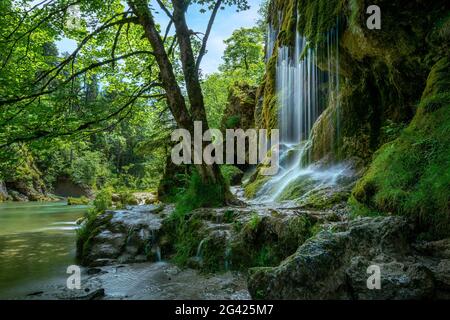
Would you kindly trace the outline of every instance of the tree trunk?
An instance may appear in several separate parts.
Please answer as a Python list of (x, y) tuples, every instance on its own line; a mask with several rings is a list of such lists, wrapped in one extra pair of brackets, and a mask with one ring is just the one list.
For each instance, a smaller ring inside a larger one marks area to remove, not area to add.
[[(182, 67), (187, 89), (190, 106), (190, 113), (187, 107), (185, 99), (177, 82), (173, 67), (166, 52), (163, 41), (156, 27), (154, 20), (148, 7), (148, 1), (144, 0), (129, 0), (128, 4), (138, 18), (139, 22), (143, 27), (147, 38), (153, 49), (154, 55), (159, 68), (162, 85), (166, 93), (168, 106), (175, 120), (180, 128), (188, 130), (193, 137), (194, 131), (194, 121), (201, 121), (204, 132), (209, 129), (205, 109), (203, 96), (190, 39), (190, 32), (187, 27), (185, 19), (185, 1), (173, 0), (174, 11), (173, 18), (180, 47)], [(211, 165), (201, 164), (196, 166), (203, 184), (214, 184), (222, 185), (224, 188), (226, 202), (233, 202), (234, 198), (229, 190), (217, 164)]]

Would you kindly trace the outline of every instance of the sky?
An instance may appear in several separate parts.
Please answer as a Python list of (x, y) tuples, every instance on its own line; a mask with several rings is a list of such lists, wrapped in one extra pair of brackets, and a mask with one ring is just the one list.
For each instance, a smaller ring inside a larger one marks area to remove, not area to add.
[[(207, 48), (208, 52), (203, 59), (201, 67), (204, 74), (208, 74), (216, 72), (219, 66), (222, 62), (222, 58), (225, 47), (223, 41), (231, 36), (234, 30), (243, 27), (251, 27), (255, 25), (258, 18), (258, 10), (263, 0), (248, 0), (249, 4), (251, 8), (247, 11), (237, 12), (235, 7), (228, 7), (224, 10), (221, 10), (218, 14), (210, 36)], [(187, 14), (187, 21), (190, 28), (196, 32), (205, 32), (208, 21), (210, 15), (209, 11), (203, 14), (199, 12), (200, 6), (192, 5)], [(69, 39), (63, 39), (56, 43), (60, 52), (72, 52), (76, 47), (76, 42)], [(164, 29), (167, 24), (168, 18), (162, 12), (154, 16), (157, 22), (161, 24)]]

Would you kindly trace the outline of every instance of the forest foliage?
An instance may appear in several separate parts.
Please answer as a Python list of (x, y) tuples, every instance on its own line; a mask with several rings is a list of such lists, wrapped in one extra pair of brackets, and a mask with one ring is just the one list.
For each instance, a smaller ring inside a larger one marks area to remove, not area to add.
[[(26, 180), (31, 186), (38, 179), (50, 192), (60, 177), (69, 177), (72, 182), (95, 191), (111, 185), (114, 189), (151, 190), (156, 188), (163, 172), (170, 145), (170, 133), (178, 125), (169, 109), (166, 90), (160, 84), (160, 71), (155, 61), (154, 49), (143, 36), (143, 30), (127, 5), (117, 0), (95, 1), (53, 1), (7, 0), (1, 2), (0, 33), (0, 170), (0, 181), (12, 182)], [(224, 62), (216, 73), (206, 75), (199, 71), (207, 116), (211, 127), (219, 127), (227, 101), (229, 87), (238, 81), (256, 85), (263, 75), (264, 29), (259, 26), (253, 28), (236, 30), (225, 42)], [(186, 88), (179, 42), (175, 34), (166, 31), (164, 26), (158, 26), (179, 84), (182, 89)], [(74, 52), (58, 52), (58, 43), (68, 39), (75, 40), (78, 46)], [(195, 1), (195, 9), (206, 13), (214, 9), (214, 1)], [(231, 5), (240, 11), (248, 8), (246, 1), (221, 1), (222, 6)], [(191, 43), (197, 55), (202, 49), (202, 43), (197, 34), (191, 34)], [(81, 19), (71, 23), (73, 4), (81, 11)], [(173, 8), (170, 3), (162, 1), (162, 8)], [(150, 2), (149, 11), (156, 12), (154, 4)]]

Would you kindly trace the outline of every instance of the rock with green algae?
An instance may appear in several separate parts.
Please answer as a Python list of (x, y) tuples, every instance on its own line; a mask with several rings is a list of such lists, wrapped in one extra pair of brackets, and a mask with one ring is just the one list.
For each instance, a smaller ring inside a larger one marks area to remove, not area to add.
[(4, 182), (5, 181), (0, 180), (0, 202), (8, 200), (10, 198), (8, 192), (8, 191)]
[[(412, 245), (416, 231), (411, 223), (400, 217), (359, 218), (347, 224), (340, 224), (334, 232), (323, 231), (307, 241), (291, 256), (282, 262), (279, 266), (270, 268), (256, 268), (250, 270), (248, 281), (249, 290), (253, 298), (260, 299), (372, 299), (424, 299), (448, 297), (449, 288), (436, 279), (446, 279), (447, 286), (449, 271), (441, 268), (442, 261), (424, 253), (418, 253)], [(381, 290), (370, 290), (367, 286), (368, 268), (374, 265), (381, 269)]]
[(313, 230), (318, 218), (305, 212), (287, 209), (281, 209), (261, 208), (257, 211), (247, 208), (230, 207), (217, 209), (210, 208), (198, 209), (191, 212), (182, 225), (173, 225), (170, 218), (163, 222), (162, 234), (169, 235), (172, 245), (166, 249), (166, 254), (173, 255), (173, 260), (179, 264), (197, 268), (207, 272), (214, 272), (228, 270), (244, 270), (250, 267), (270, 265), (274, 266), (291, 254), (308, 238), (313, 234)]
[(76, 198), (74, 197), (69, 197), (67, 200), (67, 205), (71, 206), (72, 205), (76, 206), (77, 205), (85, 205), (89, 204), (90, 201), (89, 198), (85, 197)]
[[(224, 111), (220, 127), (225, 139), (227, 129), (235, 129), (233, 130), (241, 129), (245, 131), (249, 129), (255, 129), (255, 118), (256, 96), (257, 88), (242, 82), (235, 82), (229, 89), (229, 94), (227, 104)], [(245, 163), (243, 164), (235, 164), (235, 167), (245, 171), (249, 166), (249, 147), (247, 142), (246, 148)], [(228, 178), (228, 182), (233, 182), (234, 185), (241, 181), (231, 181)], [(225, 165), (225, 169), (231, 167)], [(233, 158), (237, 159), (236, 154)], [(225, 173), (230, 172), (226, 170)]]
[[(150, 261), (156, 261), (160, 258), (160, 254), (157, 244), (158, 234), (162, 226), (162, 221), (169, 213), (165, 211), (161, 212), (160, 206), (154, 205), (142, 205), (140, 206), (133, 206), (123, 210), (111, 211), (107, 211), (92, 218), (92, 221), (84, 221), (81, 226), (82, 230), (85, 223), (90, 223), (89, 229), (85, 230), (86, 234), (82, 237), (79, 236), (77, 242), (77, 257), (83, 266), (99, 266), (117, 263), (126, 263)], [(173, 206), (168, 206), (164, 208), (168, 211), (173, 211)]]

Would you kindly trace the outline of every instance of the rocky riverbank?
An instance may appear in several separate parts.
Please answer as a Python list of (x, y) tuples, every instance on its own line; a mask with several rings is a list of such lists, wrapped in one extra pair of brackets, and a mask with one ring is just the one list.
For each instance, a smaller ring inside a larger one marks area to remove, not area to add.
[[(150, 285), (156, 279), (166, 279), (160, 275), (176, 272), (179, 285), (190, 277), (205, 277), (211, 281), (211, 286), (221, 292), (223, 281), (233, 283), (224, 298), (291, 299), (445, 299), (450, 297), (450, 240), (427, 242), (417, 240), (415, 224), (405, 218), (392, 216), (359, 218), (351, 216), (347, 207), (341, 203), (328, 210), (321, 211), (289, 206), (289, 203), (274, 205), (249, 203), (245, 206), (215, 209), (207, 208), (196, 210), (189, 214), (181, 229), (170, 216), (174, 209), (171, 205), (161, 206), (154, 205), (130, 207), (126, 210), (108, 211), (97, 218), (95, 232), (85, 246), (83, 261), (95, 274), (87, 282), (92, 288), (87, 296), (102, 289), (131, 292), (124, 294), (106, 294), (106, 298), (155, 298), (171, 296), (177, 287), (168, 280), (158, 283), (160, 293), (146, 293), (145, 285)], [(368, 271), (369, 266), (379, 266), (381, 279), (381, 290), (371, 290), (367, 287)], [(133, 277), (140, 272), (150, 279), (137, 286), (128, 283), (127, 276)], [(166, 263), (160, 261), (175, 261), (181, 268)], [(234, 188), (238, 196), (242, 194), (242, 189)], [(203, 298), (197, 295), (185, 296), (189, 298)], [(251, 295), (245, 295), (247, 284)], [(247, 283), (242, 275), (248, 274)], [(219, 297), (210, 291), (211, 297)], [(121, 282), (127, 289), (121, 289)]]
[(200, 273), (193, 269), (182, 269), (172, 264), (164, 262), (148, 263), (118, 264), (96, 268), (88, 268), (83, 271), (81, 290), (70, 290), (62, 285), (48, 286), (36, 292), (31, 293), (25, 298), (32, 300), (118, 300), (176, 300), (180, 299), (191, 300), (241, 300), (250, 299), (244, 275), (230, 272), (210, 275)]

